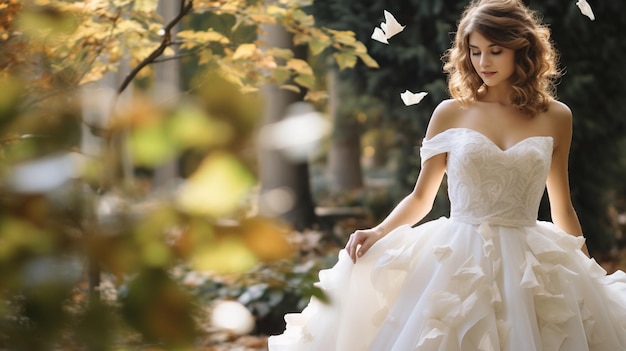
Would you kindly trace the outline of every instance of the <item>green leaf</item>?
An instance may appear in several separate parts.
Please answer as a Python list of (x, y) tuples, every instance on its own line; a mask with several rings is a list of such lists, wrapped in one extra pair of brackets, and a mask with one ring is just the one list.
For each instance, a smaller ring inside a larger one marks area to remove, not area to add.
[(133, 132), (130, 139), (130, 147), (134, 161), (139, 165), (154, 166), (161, 164), (167, 160), (171, 159), (174, 155), (176, 150), (175, 146), (164, 129), (161, 124), (155, 124), (150, 126), (144, 127)]
[(315, 76), (311, 74), (302, 74), (297, 76), (294, 80), (296, 83), (306, 88), (313, 89), (315, 86)]
[(280, 84), (286, 82), (291, 76), (291, 71), (287, 69), (282, 67), (277, 67), (279, 68), (274, 69), (272, 73), (272, 77), (275, 82)]
[(308, 42), (310, 52), (313, 56), (318, 55), (324, 51), (330, 44), (330, 42), (328, 38), (323, 39), (321, 38), (314, 37)]
[(198, 108), (193, 106), (182, 106), (168, 122), (168, 130), (177, 144), (184, 148), (216, 146), (223, 145), (230, 141), (233, 136), (234, 132), (230, 126), (222, 121), (211, 118)]
[(188, 212), (218, 218), (230, 214), (240, 206), (254, 184), (254, 178), (238, 159), (229, 153), (215, 153), (209, 155), (189, 178), (179, 191), (178, 203)]
[(356, 64), (357, 60), (357, 56), (350, 52), (338, 52), (333, 54), (333, 56), (339, 66), (340, 70), (342, 70), (348, 68), (353, 68)]

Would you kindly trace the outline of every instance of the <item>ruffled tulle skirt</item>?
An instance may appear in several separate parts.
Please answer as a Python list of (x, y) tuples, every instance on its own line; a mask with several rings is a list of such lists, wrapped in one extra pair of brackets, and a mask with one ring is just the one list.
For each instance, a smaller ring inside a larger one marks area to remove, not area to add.
[(331, 301), (327, 305), (313, 298), (302, 313), (285, 315), (287, 326), (284, 334), (269, 337), (269, 351), (387, 351), (468, 351), (472, 350), (491, 351), (558, 351), (621, 351), (626, 350), (626, 274), (621, 271), (609, 275), (592, 259), (587, 258), (580, 250), (584, 240), (564, 233), (551, 223), (539, 222), (532, 226), (514, 227), (489, 224), (470, 224), (442, 217), (413, 228), (406, 226), (399, 227), (379, 241), (354, 265), (344, 250), (340, 251), (338, 263), (332, 268), (321, 272), (319, 284)]

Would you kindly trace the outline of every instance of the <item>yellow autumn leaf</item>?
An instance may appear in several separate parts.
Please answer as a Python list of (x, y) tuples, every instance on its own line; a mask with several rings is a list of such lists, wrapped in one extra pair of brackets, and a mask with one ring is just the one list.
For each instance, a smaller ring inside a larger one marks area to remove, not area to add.
[(315, 22), (313, 16), (308, 14), (300, 9), (296, 9), (298, 10), (294, 10), (292, 15), (295, 21), (299, 22), (299, 24), (311, 27), (313, 26)]
[(198, 63), (199, 65), (203, 65), (208, 63), (212, 61), (215, 58), (212, 51), (208, 49), (206, 50), (204, 50), (199, 54), (198, 59)]
[(265, 55), (258, 60), (257, 64), (260, 68), (269, 70), (277, 68), (277, 64), (275, 58), (271, 56)]
[(247, 247), (243, 239), (233, 236), (219, 240), (216, 240), (206, 245), (199, 247), (194, 253), (191, 258), (190, 263), (193, 268), (200, 271), (210, 271), (219, 274), (225, 274), (242, 273), (252, 268), (256, 264), (257, 259), (253, 251)]
[(269, 5), (271, 6), (268, 6), (266, 11), (269, 15), (276, 16), (282, 16), (286, 15), (287, 11), (283, 8), (278, 6), (273, 5)]
[(248, 44), (243, 44), (238, 46), (233, 55), (233, 59), (235, 60), (240, 59), (247, 59), (252, 57), (255, 53), (257, 49), (256, 45), (252, 43), (246, 43)]
[(359, 54), (363, 54), (367, 53), (367, 49), (365, 45), (362, 43), (357, 41), (352, 45), (354, 49), (354, 51), (355, 53), (359, 55)]
[(368, 67), (373, 68), (379, 68), (379, 65), (369, 54), (365, 53), (364, 54), (360, 54), (358, 55), (359, 57)]
[(276, 22), (276, 18), (268, 14), (260, 13), (252, 13), (254, 14), (249, 14), (250, 19), (255, 22), (257, 23), (270, 24), (275, 24)]
[(287, 237), (289, 230), (287, 226), (274, 220), (265, 218), (255, 217), (246, 220), (242, 225), (243, 233), (243, 237), (247, 246), (251, 249), (258, 258), (263, 261), (273, 261), (287, 258), (294, 254), (294, 247), (288, 242)]
[(133, 10), (141, 12), (147, 12), (156, 11), (158, 3), (158, 0), (135, 0), (133, 4)]
[(206, 157), (195, 172), (190, 176), (180, 190), (177, 197), (178, 203), (183, 209), (191, 213), (206, 215), (217, 218), (230, 214), (238, 208), (249, 194), (254, 183), (254, 179), (248, 170), (232, 154), (216, 152)]
[(128, 5), (132, 0), (113, 0), (112, 3), (115, 7), (123, 7)]
[(121, 21), (117, 23), (115, 29), (117, 32), (126, 36), (131, 33), (136, 33), (143, 32), (146, 30), (145, 29), (142, 25), (142, 24), (134, 20), (124, 20), (126, 21)]
[(328, 98), (328, 93), (327, 91), (319, 90), (315, 91), (309, 90), (306, 95), (304, 99), (307, 101), (317, 102), (321, 102), (327, 100)]
[(106, 73), (108, 69), (107, 65), (100, 63), (95, 63), (82, 77), (79, 84), (82, 85), (88, 83), (97, 81), (101, 79)]
[(294, 57), (294, 52), (289, 49), (277, 48), (273, 47), (275, 48), (271, 48), (267, 49), (266, 53), (277, 58), (285, 59), (286, 60), (290, 59)]
[(191, 41), (199, 43), (216, 42), (223, 44), (229, 43), (229, 39), (220, 33), (209, 29), (210, 30), (204, 31), (198, 31), (188, 30), (182, 31), (177, 33), (177, 37)]
[(288, 90), (299, 94), (301, 91), (300, 87), (296, 86), (298, 85), (288, 84), (284, 84), (279, 87), (282, 89)]
[(354, 46), (356, 41), (355, 34), (354, 32), (350, 31), (342, 31), (330, 30), (328, 31), (332, 34), (333, 40), (334, 41), (343, 44), (351, 46)]
[(236, 1), (227, 1), (229, 2), (221, 3), (219, 6), (219, 13), (236, 13), (239, 8), (240, 8), (240, 4)]
[(313, 74), (313, 71), (310, 65), (305, 61), (301, 59), (294, 59), (287, 60), (286, 67), (294, 71), (299, 74), (309, 74), (309, 75)]
[(294, 34), (293, 41), (295, 45), (304, 45), (310, 42), (313, 38), (314, 37), (307, 32), (299, 32)]

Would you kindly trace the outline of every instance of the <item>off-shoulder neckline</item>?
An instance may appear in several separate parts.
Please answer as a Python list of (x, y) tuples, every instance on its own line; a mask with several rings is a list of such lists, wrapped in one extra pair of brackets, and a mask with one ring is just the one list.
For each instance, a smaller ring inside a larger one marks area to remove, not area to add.
[(502, 148), (498, 145), (491, 139), (484, 134), (478, 131), (471, 128), (463, 127), (454, 127), (445, 130), (441, 132), (429, 139), (423, 141), (426, 142), (430, 142), (444, 134), (448, 132), (459, 131), (468, 131), (476, 134), (487, 140), (488, 142), (502, 152), (506, 152), (529, 140), (540, 138), (541, 139), (548, 139), (553, 142), (553, 137), (551, 136), (540, 135), (534, 136), (530, 136), (522, 139), (518, 141), (511, 146), (505, 149)]

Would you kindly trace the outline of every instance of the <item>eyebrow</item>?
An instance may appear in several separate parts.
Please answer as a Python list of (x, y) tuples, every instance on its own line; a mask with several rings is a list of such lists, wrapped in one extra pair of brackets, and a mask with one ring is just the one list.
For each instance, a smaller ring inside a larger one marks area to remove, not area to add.
[[(470, 43), (468, 43), (468, 44), (470, 48), (474, 48), (479, 49), (479, 47)], [(494, 43), (493, 43), (489, 45), (488, 44), (488, 48), (496, 46), (500, 46)]]

